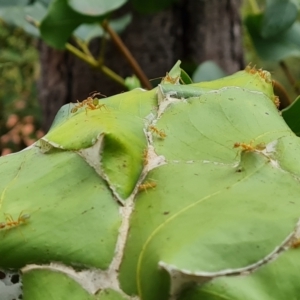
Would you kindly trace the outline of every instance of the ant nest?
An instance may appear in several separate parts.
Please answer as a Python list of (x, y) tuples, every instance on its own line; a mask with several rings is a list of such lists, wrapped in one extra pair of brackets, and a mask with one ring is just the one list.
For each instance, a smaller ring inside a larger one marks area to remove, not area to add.
[(3, 300), (12, 300), (23, 299), (22, 283), (20, 271), (15, 271), (0, 269), (0, 299)]

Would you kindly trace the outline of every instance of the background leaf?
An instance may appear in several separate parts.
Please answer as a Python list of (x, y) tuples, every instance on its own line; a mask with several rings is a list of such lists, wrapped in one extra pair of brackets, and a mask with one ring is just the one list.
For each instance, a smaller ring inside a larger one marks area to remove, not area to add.
[(108, 13), (119, 8), (127, 2), (127, 0), (83, 0), (85, 1), (79, 0), (68, 0), (69, 6), (74, 10), (81, 14), (92, 16), (103, 15)]
[(294, 133), (298, 136), (300, 136), (300, 96), (298, 97), (297, 97), (291, 105), (286, 108), (282, 110), (282, 115), (285, 121)]
[[(74, 36), (75, 36), (85, 42), (88, 43), (94, 38), (103, 36), (104, 32), (102, 28), (99, 23), (94, 23), (96, 24), (83, 24), (78, 27), (74, 32)], [(115, 31), (120, 34), (130, 23), (132, 18), (131, 14), (127, 14), (117, 19), (111, 20), (109, 22), (110, 27)]]
[(30, 1), (28, 0), (9, 0), (11, 1), (4, 0), (0, 0), (0, 5), (1, 9), (3, 7), (15, 6), (28, 5)]
[(255, 49), (257, 53), (263, 60), (270, 61), (279, 61), (284, 59), (290, 56), (299, 57), (300, 55), (300, 23), (296, 22), (287, 30), (271, 38), (266, 39), (262, 37), (260, 31), (262, 18), (263, 18), (262, 14), (257, 15), (249, 15), (245, 20), (245, 24), (252, 39)]
[(194, 72), (192, 77), (194, 82), (198, 82), (215, 80), (223, 77), (226, 76), (226, 73), (213, 61), (208, 60), (200, 64)]
[(286, 30), (296, 21), (298, 13), (297, 6), (293, 2), (285, 0), (268, 0), (267, 5), (263, 16), (261, 32), (262, 37), (267, 38), (274, 37), (279, 34)]
[(127, 86), (128, 90), (131, 90), (136, 88), (140, 88), (141, 86), (141, 84), (138, 78), (134, 75), (130, 77), (126, 77), (125, 80), (125, 85)]
[(51, 46), (58, 49), (64, 49), (66, 43), (76, 28), (83, 23), (90, 23), (101, 22), (106, 16), (102, 15), (102, 16), (93, 17), (86, 15), (81, 14), (73, 10), (68, 4), (67, 0), (54, 0), (51, 4), (49, 8), (48, 12), (46, 16), (41, 23), (40, 28), (41, 34), (43, 39)]
[(31, 35), (38, 37), (40, 35), (39, 30), (27, 21), (26, 18), (28, 16), (32, 17), (34, 20), (39, 21), (43, 19), (47, 12), (45, 6), (38, 2), (35, 2), (34, 4), (26, 6), (18, 6), (0, 7), (0, 18), (4, 20), (8, 24), (15, 26), (17, 26), (21, 28)]

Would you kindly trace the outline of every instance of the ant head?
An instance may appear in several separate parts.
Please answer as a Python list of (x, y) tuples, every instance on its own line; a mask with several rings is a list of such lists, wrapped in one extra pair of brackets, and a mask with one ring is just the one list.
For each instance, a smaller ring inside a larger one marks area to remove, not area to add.
[(31, 215), (30, 217), (30, 214), (26, 213), (28, 214), (24, 214), (20, 216), (20, 220), (25, 221), (29, 219), (30, 219)]

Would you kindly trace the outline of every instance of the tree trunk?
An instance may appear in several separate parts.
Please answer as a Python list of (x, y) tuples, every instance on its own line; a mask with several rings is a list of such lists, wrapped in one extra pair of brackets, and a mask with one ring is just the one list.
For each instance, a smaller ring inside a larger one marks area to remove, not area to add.
[[(178, 59), (188, 63), (198, 64), (209, 59), (218, 63), (226, 72), (231, 73), (243, 68), (243, 56), (241, 38), (241, 27), (239, 15), (241, 0), (183, 0), (168, 9), (154, 14), (143, 15), (136, 12), (132, 12), (133, 19), (131, 23), (121, 35), (122, 39), (150, 79), (165, 75)], [(41, 76), (38, 87), (39, 97), (43, 112), (43, 130), (48, 130), (57, 111), (63, 104), (86, 98), (90, 92), (96, 90), (108, 96), (124, 91), (124, 89), (67, 52), (61, 52), (51, 49), (42, 42), (40, 44)], [(132, 76), (132, 71), (128, 64), (112, 43), (108, 41), (106, 51), (106, 65), (123, 77)], [(91, 46), (93, 53), (98, 54), (101, 43), (96, 39)], [(132, 11), (128, 4), (121, 12)]]
[(186, 6), (186, 21), (187, 27), (185, 31), (185, 35), (186, 55), (198, 64), (206, 60), (214, 60), (223, 69), (228, 73), (233, 73), (244, 68), (240, 16), (239, 12), (241, 1), (237, 0), (189, 0)]

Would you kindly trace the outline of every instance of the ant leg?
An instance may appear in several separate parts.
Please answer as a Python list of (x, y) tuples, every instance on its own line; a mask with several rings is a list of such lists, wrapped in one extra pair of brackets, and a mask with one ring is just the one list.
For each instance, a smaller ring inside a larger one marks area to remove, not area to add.
[(22, 220), (22, 215), (24, 211), (25, 210), (22, 210), (19, 215), (17, 221), (19, 224)]
[(98, 108), (101, 110), (103, 106), (107, 112), (108, 111), (106, 105), (104, 104), (100, 104)]
[(10, 214), (6, 214), (5, 212), (5, 219), (7, 222), (8, 223), (14, 223), (15, 222)]

